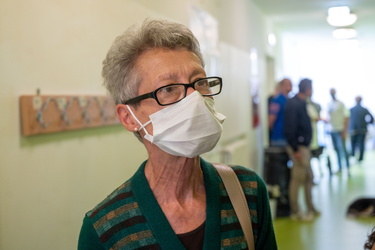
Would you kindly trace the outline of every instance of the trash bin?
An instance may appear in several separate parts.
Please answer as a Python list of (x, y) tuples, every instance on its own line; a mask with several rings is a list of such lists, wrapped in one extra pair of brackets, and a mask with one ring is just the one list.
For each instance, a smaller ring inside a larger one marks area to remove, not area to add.
[(275, 186), (275, 185), (279, 186), (280, 195), (277, 199), (277, 206), (276, 217), (282, 217), (289, 216), (290, 214), (289, 191), (288, 193), (291, 171), (289, 167), (288, 168), (289, 157), (286, 151), (285, 147), (269, 147), (264, 150), (264, 179), (267, 185)]

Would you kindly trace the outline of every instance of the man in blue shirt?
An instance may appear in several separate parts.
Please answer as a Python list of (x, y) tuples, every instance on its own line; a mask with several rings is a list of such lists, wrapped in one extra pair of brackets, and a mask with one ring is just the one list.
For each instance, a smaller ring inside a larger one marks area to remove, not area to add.
[(287, 146), (286, 140), (284, 134), (284, 108), (285, 104), (288, 99), (288, 95), (292, 88), (292, 84), (290, 79), (285, 78), (279, 82), (279, 94), (272, 98), (269, 105), (269, 113), (268, 117), (270, 134), (270, 146)]

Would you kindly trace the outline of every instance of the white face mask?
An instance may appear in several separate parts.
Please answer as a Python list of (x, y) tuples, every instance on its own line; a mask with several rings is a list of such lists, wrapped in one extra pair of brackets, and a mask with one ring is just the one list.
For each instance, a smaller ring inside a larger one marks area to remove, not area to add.
[[(214, 106), (214, 100), (211, 98), (204, 98), (196, 90), (178, 103), (167, 107), (150, 115), (150, 120), (142, 125), (131, 110), (129, 106), (127, 106), (132, 115), (141, 126), (140, 129), (144, 129), (146, 139), (157, 146), (164, 151), (172, 155), (191, 158), (207, 152), (213, 149), (216, 145), (221, 135), (223, 122), (226, 117), (222, 114), (215, 111)], [(145, 128), (151, 121), (153, 125), (153, 135), (150, 135)]]

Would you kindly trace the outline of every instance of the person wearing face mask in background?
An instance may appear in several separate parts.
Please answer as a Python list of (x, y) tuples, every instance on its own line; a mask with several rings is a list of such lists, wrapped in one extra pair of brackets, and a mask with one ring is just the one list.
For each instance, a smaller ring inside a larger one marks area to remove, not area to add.
[[(118, 118), (126, 130), (133, 132), (144, 145), (148, 154), (148, 159), (142, 164), (134, 175), (85, 215), (78, 242), (78, 249), (248, 249), (245, 237), (221, 179), (215, 167), (199, 156), (213, 149), (220, 138), (225, 116), (215, 110), (213, 97), (222, 91), (222, 78), (215, 76), (206, 76), (204, 65), (198, 42), (189, 29), (183, 25), (164, 20), (153, 20), (147, 19), (139, 26), (133, 26), (115, 40), (104, 61), (102, 73), (105, 85), (115, 101)], [(232, 167), (239, 179), (246, 197), (251, 216), (256, 249), (277, 250), (270, 210), (267, 189), (262, 179), (250, 169), (240, 166)]]

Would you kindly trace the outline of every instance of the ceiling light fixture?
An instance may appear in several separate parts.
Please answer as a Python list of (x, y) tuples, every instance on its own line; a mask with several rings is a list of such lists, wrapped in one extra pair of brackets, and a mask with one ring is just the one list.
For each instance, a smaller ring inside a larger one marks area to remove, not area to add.
[(337, 27), (341, 27), (348, 26), (354, 24), (357, 20), (357, 15), (350, 13), (350, 8), (347, 6), (340, 6), (338, 7), (332, 7), (328, 9), (328, 13), (327, 22), (332, 26)]

